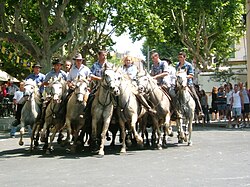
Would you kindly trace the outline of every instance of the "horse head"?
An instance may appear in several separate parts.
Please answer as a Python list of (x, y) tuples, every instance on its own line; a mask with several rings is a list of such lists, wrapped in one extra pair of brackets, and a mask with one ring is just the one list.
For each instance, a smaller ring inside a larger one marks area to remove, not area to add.
[(83, 102), (85, 97), (88, 92), (88, 87), (89, 83), (87, 79), (84, 79), (86, 78), (79, 75), (73, 82), (74, 86), (75, 85), (74, 93), (75, 95), (76, 93), (77, 101), (81, 103)]
[(176, 73), (176, 79), (177, 77), (176, 82), (176, 87), (179, 88), (183, 88), (185, 89), (187, 85), (187, 74), (186, 70), (181, 70), (177, 72)]
[(24, 87), (25, 92), (24, 93), (24, 98), (25, 96), (27, 100), (30, 100), (34, 93), (37, 92), (38, 89), (36, 85), (36, 82), (31, 79), (27, 79), (29, 80), (23, 81), (25, 82)]
[(102, 79), (102, 83), (101, 85), (116, 96), (118, 96), (120, 93), (119, 84), (120, 86), (120, 80), (121, 76), (119, 76), (119, 73), (115, 72), (113, 68), (106, 68), (108, 69), (104, 69)]
[(147, 93), (151, 91), (151, 88), (150, 83), (151, 79), (152, 79), (148, 73), (147, 74), (145, 70), (144, 72), (143, 72), (139, 74), (138, 74), (137, 78), (137, 82), (138, 88), (139, 93), (144, 93), (148, 92)]
[(51, 78), (49, 82), (48, 89), (49, 87), (49, 94), (51, 95), (53, 102), (55, 102), (60, 103), (62, 100), (63, 95), (65, 94), (66, 88), (66, 84), (64, 80), (60, 77), (58, 78)]

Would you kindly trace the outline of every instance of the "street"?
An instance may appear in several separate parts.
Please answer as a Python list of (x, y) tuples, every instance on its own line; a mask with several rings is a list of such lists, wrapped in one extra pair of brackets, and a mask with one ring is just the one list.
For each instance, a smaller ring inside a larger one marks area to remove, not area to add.
[(127, 154), (119, 155), (120, 146), (118, 144), (115, 148), (105, 147), (106, 152), (104, 158), (99, 158), (87, 151), (74, 154), (66, 153), (65, 148), (61, 147), (55, 143), (54, 152), (50, 155), (45, 155), (41, 149), (29, 153), (29, 140), (26, 135), (25, 143), (22, 147), (18, 145), (18, 136), (15, 138), (9, 138), (8, 132), (0, 132), (0, 161), (1, 165), (0, 174), (0, 180), (1, 186), (23, 186), (27, 187), (42, 186), (113, 186), (178, 186), (233, 186), (250, 186), (250, 128), (238, 129), (229, 129), (218, 127), (195, 127), (192, 135), (193, 146), (189, 147), (186, 143), (178, 145), (176, 136), (168, 139), (168, 148), (161, 150), (146, 149), (140, 150), (133, 148), (128, 148)]

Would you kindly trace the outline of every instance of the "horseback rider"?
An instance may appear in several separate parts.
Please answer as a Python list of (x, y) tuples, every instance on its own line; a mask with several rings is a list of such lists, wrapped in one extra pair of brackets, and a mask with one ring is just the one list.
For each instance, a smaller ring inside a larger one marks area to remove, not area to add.
[(53, 60), (52, 58), (52, 63), (53, 67), (51, 71), (48, 72), (45, 77), (44, 81), (41, 85), (41, 86), (45, 86), (45, 95), (43, 99), (42, 112), (41, 114), (40, 125), (42, 127), (45, 121), (44, 121), (45, 119), (46, 109), (51, 99), (51, 90), (49, 86), (49, 80), (52, 78), (59, 78), (61, 77), (65, 82), (67, 77), (65, 71), (61, 70), (63, 64), (58, 58), (54, 58)]
[(79, 76), (79, 75), (83, 77), (88, 80), (91, 72), (89, 68), (85, 65), (83, 63), (84, 59), (83, 59), (81, 54), (80, 53), (76, 54), (73, 60), (75, 60), (74, 66), (73, 64), (68, 74), (67, 79), (68, 85), (71, 91), (70, 92), (72, 93), (74, 89), (74, 85), (75, 86), (73, 82), (75, 78)]
[[(126, 73), (130, 78), (132, 81), (136, 81), (136, 77), (138, 73), (138, 69), (137, 68), (134, 64), (134, 62), (133, 62), (131, 57), (129, 56), (125, 56), (123, 59), (123, 61), (122, 72)], [(136, 96), (140, 102), (147, 110), (149, 112), (153, 114), (157, 113), (156, 112), (155, 110), (151, 108), (151, 107), (148, 103), (146, 99), (141, 93), (137, 92), (136, 95)], [(135, 83), (134, 85), (136, 85)]]
[(168, 66), (167, 62), (162, 60), (159, 58), (159, 54), (156, 52), (154, 52), (151, 56), (153, 63), (151, 67), (151, 70), (150, 74), (153, 78), (157, 80), (157, 84), (161, 86), (164, 83), (163, 80), (166, 75), (168, 75), (168, 74), (167, 70)]
[(178, 57), (179, 62), (178, 63), (176, 66), (176, 71), (182, 70), (185, 69), (187, 73), (187, 78), (188, 86), (191, 92), (192, 92), (191, 94), (193, 97), (195, 101), (198, 111), (198, 115), (201, 117), (205, 116), (204, 115), (198, 96), (194, 87), (193, 81), (194, 73), (193, 65), (190, 63), (186, 61), (186, 53), (184, 52), (179, 52)]

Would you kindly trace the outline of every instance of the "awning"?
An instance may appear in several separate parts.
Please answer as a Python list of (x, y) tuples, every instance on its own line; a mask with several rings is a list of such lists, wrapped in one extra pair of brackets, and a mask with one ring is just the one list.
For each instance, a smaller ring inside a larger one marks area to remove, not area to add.
[(11, 80), (9, 81), (17, 82), (21, 82), (19, 80), (12, 76), (7, 73), (7, 72), (0, 70), (0, 81), (8, 81), (9, 78)]

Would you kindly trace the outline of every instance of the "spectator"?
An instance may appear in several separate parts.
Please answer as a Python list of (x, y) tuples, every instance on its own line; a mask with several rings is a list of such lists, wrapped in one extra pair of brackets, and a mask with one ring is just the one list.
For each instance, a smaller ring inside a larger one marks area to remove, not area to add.
[(232, 114), (231, 114), (232, 112), (231, 103), (233, 91), (233, 88), (231, 83), (228, 83), (226, 87), (226, 95), (227, 105), (225, 113), (227, 120), (228, 118), (228, 123), (227, 127), (231, 128), (232, 127), (231, 124)]
[[(246, 88), (244, 87), (243, 82), (240, 82), (239, 85), (239, 89), (243, 96), (244, 104), (244, 109), (242, 111), (243, 124), (244, 127), (249, 127), (249, 116), (248, 118), (249, 114), (249, 94)], [(247, 122), (246, 124), (246, 120), (247, 118)]]
[(203, 119), (204, 119), (203, 123), (205, 123), (206, 121), (207, 124), (210, 123), (210, 119), (208, 111), (208, 97), (203, 89), (200, 91), (201, 95), (200, 93), (201, 97), (201, 103), (202, 109), (204, 113), (204, 115), (205, 115)]
[(239, 120), (241, 116), (242, 108), (244, 111), (244, 101), (243, 96), (238, 87), (238, 84), (235, 84), (234, 86), (234, 90), (232, 95), (232, 99), (231, 103), (233, 116), (236, 121), (235, 128), (241, 128), (242, 126), (241, 127), (240, 122)]
[(15, 92), (19, 90), (19, 88), (12, 82), (14, 81), (10, 81), (10, 78), (7, 83), (8, 87), (7, 85), (7, 93), (11, 103), (13, 100), (13, 99)]
[(218, 88), (214, 86), (212, 90), (212, 94), (211, 92), (212, 98), (211, 107), (211, 111), (210, 111), (212, 115), (212, 121), (215, 121), (219, 119), (219, 117), (217, 105), (217, 98)]
[(224, 91), (224, 87), (222, 86), (220, 86), (217, 94), (217, 106), (219, 114), (219, 121), (220, 121), (224, 118), (226, 107), (226, 95)]
[(17, 126), (20, 124), (21, 115), (21, 111), (23, 107), (24, 103), (25, 102), (23, 98), (23, 94), (25, 90), (24, 89), (24, 82), (20, 82), (20, 90), (16, 91), (14, 96), (13, 99), (14, 105), (16, 106), (15, 119), (16, 119), (12, 124), (10, 135), (11, 137), (15, 137), (15, 134)]

